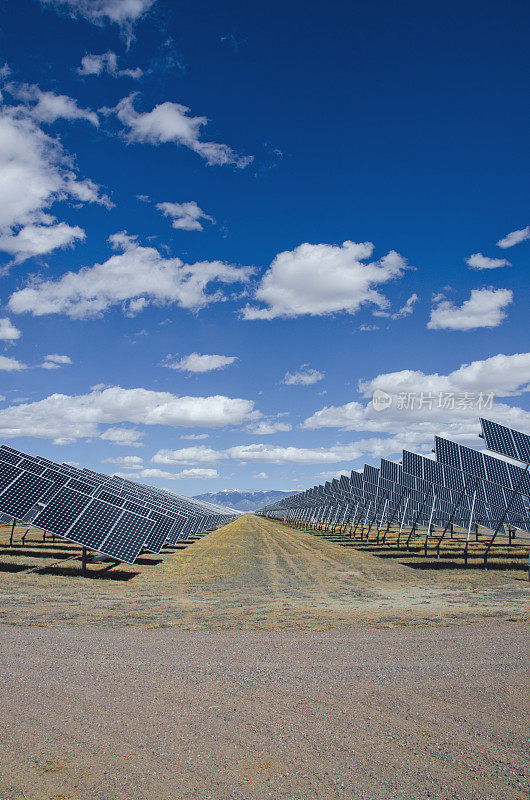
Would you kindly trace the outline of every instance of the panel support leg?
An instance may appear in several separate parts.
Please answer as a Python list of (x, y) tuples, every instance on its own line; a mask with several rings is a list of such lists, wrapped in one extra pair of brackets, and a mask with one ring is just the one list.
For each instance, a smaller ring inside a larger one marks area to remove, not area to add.
[(87, 573), (87, 551), (86, 547), (82, 547), (82, 566), (81, 571), (82, 577), (86, 577)]

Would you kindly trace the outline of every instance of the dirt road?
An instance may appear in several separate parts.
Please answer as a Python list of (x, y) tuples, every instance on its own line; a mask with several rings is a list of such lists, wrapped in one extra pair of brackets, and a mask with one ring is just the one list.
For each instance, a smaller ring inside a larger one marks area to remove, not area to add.
[(0, 800), (310, 800), (424, 800), (520, 800), (527, 797), (528, 780), (525, 737), (528, 732), (527, 627), (521, 623), (490, 621), (477, 624), (386, 629), (354, 628), (318, 632), (270, 631), (198, 631), (82, 628), (63, 626), (44, 628), (2, 626), (3, 691), (0, 699), (1, 739)]
[[(150, 625), (195, 629), (266, 628), (321, 629), (352, 624), (399, 625), (419, 623), (449, 623), (492, 616), (521, 619), (528, 614), (530, 589), (527, 578), (496, 571), (412, 569), (391, 557), (382, 558), (253, 516), (246, 516), (200, 540), (187, 549), (147, 559), (137, 567), (120, 567), (118, 573), (132, 580), (82, 579), (78, 574), (79, 566), (73, 566), (74, 577), (45, 574), (0, 573), (0, 621), (22, 624), (88, 623), (102, 625)], [(32, 548), (21, 549), (20, 558)], [(40, 562), (29, 558), (28, 565)]]

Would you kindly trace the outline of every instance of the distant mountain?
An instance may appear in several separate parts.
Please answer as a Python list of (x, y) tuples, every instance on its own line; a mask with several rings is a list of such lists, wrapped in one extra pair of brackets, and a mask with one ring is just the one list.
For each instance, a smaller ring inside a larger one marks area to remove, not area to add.
[(255, 511), (263, 507), (295, 493), (292, 491), (271, 490), (267, 491), (246, 491), (230, 490), (226, 489), (215, 493), (207, 493), (195, 496), (196, 499), (218, 504), (228, 506), (241, 511)]

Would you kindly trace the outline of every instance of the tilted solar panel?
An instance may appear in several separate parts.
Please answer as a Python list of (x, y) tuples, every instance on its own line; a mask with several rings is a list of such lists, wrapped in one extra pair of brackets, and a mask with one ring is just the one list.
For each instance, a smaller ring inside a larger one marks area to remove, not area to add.
[(65, 537), (68, 530), (90, 501), (90, 497), (67, 487), (61, 487), (52, 498), (41, 512), (37, 515), (33, 521), (34, 525), (46, 531)]
[(159, 553), (163, 545), (170, 535), (175, 526), (176, 520), (166, 516), (158, 512), (150, 511), (150, 518), (155, 522), (155, 526), (152, 532), (145, 541), (144, 545), (145, 549), (155, 553)]
[(67, 538), (89, 548), (99, 551), (104, 541), (121, 516), (121, 509), (93, 498), (67, 532)]
[(5, 463), (5, 464), (0, 463), (0, 491), (2, 491), (11, 483), (18, 477), (22, 474), (22, 471), (16, 467), (10, 464)]
[(100, 551), (126, 563), (133, 564), (141, 550), (146, 540), (154, 530), (155, 522), (146, 519), (128, 511), (123, 511), (119, 521), (101, 545)]
[(20, 519), (26, 516), (40, 499), (50, 486), (50, 481), (25, 471), (20, 474), (13, 482), (2, 490), (0, 494), (0, 511), (7, 514), (16, 519)]
[(0, 462), (4, 462), (11, 463), (14, 465), (19, 463), (21, 459), (20, 455), (16, 454), (4, 449), (3, 446), (0, 449)]
[(514, 440), (511, 429), (494, 422), (480, 418), (483, 435), (488, 449), (507, 456), (516, 460), (520, 460), (519, 453)]

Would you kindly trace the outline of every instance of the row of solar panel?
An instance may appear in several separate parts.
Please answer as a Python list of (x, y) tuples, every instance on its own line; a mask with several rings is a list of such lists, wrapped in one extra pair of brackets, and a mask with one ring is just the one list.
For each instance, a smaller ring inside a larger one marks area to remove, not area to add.
[[(122, 479), (79, 469), (65, 464), (57, 464), (41, 457), (33, 457), (3, 445), (0, 449), (0, 513), (15, 519), (28, 520), (37, 527), (121, 561), (133, 563), (142, 549), (158, 553), (166, 541), (173, 544), (180, 538), (185, 539), (198, 528), (221, 523), (234, 515), (212, 512), (212, 506), (179, 498), (174, 501), (166, 494), (158, 498), (156, 488), (138, 485), (132, 493)], [(126, 498), (132, 494), (139, 502), (133, 502)]]
[[(272, 505), (269, 509), (305, 508), (315, 516), (315, 509), (333, 508), (333, 503), (346, 504), (355, 502), (357, 507), (363, 502), (362, 514), (366, 505), (378, 505), (385, 499), (385, 511), (387, 515), (400, 504), (405, 496), (409, 516), (414, 515), (417, 522), (425, 523), (426, 519), (440, 521), (460, 518), (478, 521), (495, 529), (502, 520), (530, 530), (530, 482), (528, 478), (528, 466), (523, 468), (436, 436), (436, 461), (404, 450), (402, 465), (382, 459), (380, 469), (366, 464), (362, 473), (352, 472), (350, 476), (343, 476)], [(530, 451), (525, 448), (530, 441), (527, 435), (481, 419), (487, 445), (505, 455), (524, 461)], [(429, 496), (428, 513), (419, 518)]]

